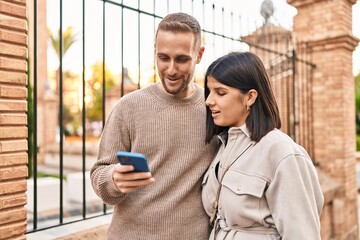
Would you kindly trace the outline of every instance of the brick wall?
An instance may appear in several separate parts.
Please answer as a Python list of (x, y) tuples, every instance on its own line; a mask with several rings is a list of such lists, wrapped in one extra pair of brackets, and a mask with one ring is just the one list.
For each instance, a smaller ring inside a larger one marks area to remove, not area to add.
[(358, 222), (355, 149), (355, 114), (354, 77), (352, 73), (352, 53), (359, 42), (352, 34), (352, 6), (356, 0), (288, 0), (289, 3), (297, 8), (298, 12), (294, 20), (294, 30), (299, 41), (307, 42), (312, 51), (312, 62), (317, 65), (314, 70), (312, 91), (313, 97), (314, 154), (315, 160), (319, 165), (320, 170), (324, 172), (339, 183), (340, 187), (332, 203), (325, 208), (322, 217), (323, 226), (332, 223), (331, 227), (322, 229), (323, 239), (335, 239), (339, 240), (352, 239), (358, 239)]
[(28, 55), (27, 44), (26, 0), (0, 0), (0, 239), (26, 239), (25, 235), (26, 227), (26, 218), (27, 212), (25, 208), (26, 200), (26, 196), (27, 156), (27, 117), (26, 113), (27, 109), (27, 77), (26, 72), (27, 68), (27, 64), (26, 60)]

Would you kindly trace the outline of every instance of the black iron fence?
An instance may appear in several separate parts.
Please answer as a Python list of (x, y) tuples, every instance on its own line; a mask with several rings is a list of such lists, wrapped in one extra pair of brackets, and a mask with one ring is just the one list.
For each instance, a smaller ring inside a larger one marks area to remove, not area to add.
[(243, 37), (240, 39), (250, 45), (250, 50), (262, 58), (271, 80), (272, 85), (279, 108), (282, 121), (282, 128), (281, 130), (285, 132), (306, 149), (311, 156), (313, 156), (313, 126), (312, 89), (312, 76), (313, 70), (316, 66), (312, 63), (311, 52), (306, 43), (298, 42), (294, 39), (293, 32), (271, 24), (265, 24), (249, 35)]
[[(94, 200), (88, 174), (93, 161), (96, 161), (97, 143), (106, 118), (114, 103), (124, 94), (158, 81), (153, 53), (153, 41), (157, 23), (169, 12), (183, 11), (195, 15), (203, 28), (203, 42), (206, 49), (202, 62), (198, 67), (194, 80), (202, 85), (205, 68), (216, 58), (231, 51), (248, 50), (255, 52), (263, 59), (271, 78), (281, 113), (283, 124), (283, 130), (301, 144), (311, 153), (312, 149), (311, 102), (311, 73), (315, 66), (311, 63), (310, 54), (306, 53), (306, 45), (295, 46), (290, 32), (268, 22), (247, 36), (240, 36), (245, 32), (241, 27), (241, 16), (233, 10), (229, 11), (214, 1), (195, 0), (171, 1), (167, 0), (139, 1), (130, 0), (114, 1), (100, 0), (64, 1), (34, 1), (33, 44), (29, 46), (29, 51), (33, 51), (31, 83), (33, 87), (34, 133), (31, 139), (34, 155), (29, 161), (33, 168), (32, 174), (28, 180), (28, 225), (28, 233), (47, 229), (112, 213), (112, 208)], [(56, 20), (54, 24), (46, 29), (38, 22), (45, 17)], [(57, 63), (53, 69), (49, 52), (56, 56)], [(47, 195), (44, 200), (40, 187), (47, 186)], [(42, 68), (50, 69), (45, 76), (39, 73)], [(45, 207), (49, 202), (53, 202), (57, 198), (55, 206)], [(43, 56), (39, 49), (49, 48)], [(48, 45), (40, 45), (45, 37)], [(48, 4), (47, 8), (39, 6), (44, 3)], [(44, 175), (48, 181), (43, 183)], [(68, 197), (78, 195), (77, 199)]]

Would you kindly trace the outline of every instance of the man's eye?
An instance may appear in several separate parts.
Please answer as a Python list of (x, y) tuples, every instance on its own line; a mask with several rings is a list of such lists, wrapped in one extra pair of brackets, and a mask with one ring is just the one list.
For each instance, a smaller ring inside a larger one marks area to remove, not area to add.
[(178, 58), (177, 61), (181, 63), (187, 62), (188, 60), (188, 58)]
[(158, 56), (159, 59), (163, 61), (169, 60), (168, 59), (168, 57), (164, 56)]

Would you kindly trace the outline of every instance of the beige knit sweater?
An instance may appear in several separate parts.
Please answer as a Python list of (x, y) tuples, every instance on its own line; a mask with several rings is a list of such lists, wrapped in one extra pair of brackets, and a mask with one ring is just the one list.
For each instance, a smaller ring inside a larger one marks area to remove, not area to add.
[[(208, 239), (209, 233), (209, 220), (203, 208), (201, 201), (201, 180), (204, 173), (213, 159), (216, 149), (215, 143), (206, 146), (204, 142), (205, 132), (205, 110), (203, 90), (200, 86), (196, 85), (196, 92), (186, 99), (178, 99), (160, 90), (158, 82), (146, 88), (128, 94), (119, 101), (111, 112), (104, 129), (100, 145), (98, 159), (91, 171), (91, 178), (93, 187), (98, 196), (107, 204), (115, 205), (112, 221), (107, 233), (108, 239), (113, 240), (117, 239), (130, 240), (142, 239), (150, 240), (154, 239), (161, 240), (197, 240)], [(111, 178), (111, 170), (118, 161), (115, 156), (117, 151), (128, 151), (144, 153), (148, 158), (150, 168), (155, 179), (155, 183), (144, 187), (132, 193), (124, 194), (118, 192)]]

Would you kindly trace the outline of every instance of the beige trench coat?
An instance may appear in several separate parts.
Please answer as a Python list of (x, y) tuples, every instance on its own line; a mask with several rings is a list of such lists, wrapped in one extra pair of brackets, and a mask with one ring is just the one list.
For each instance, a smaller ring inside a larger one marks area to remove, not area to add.
[(316, 240), (320, 239), (320, 216), (324, 200), (316, 169), (306, 151), (285, 134), (278, 130), (271, 131), (256, 144), (250, 140), (247, 128), (244, 124), (241, 128), (230, 128), (226, 146), (224, 139), (220, 137), (222, 144), (216, 157), (203, 178), (202, 202), (207, 213), (210, 217), (213, 211), (213, 205), (221, 176), (225, 168), (230, 165), (229, 170), (225, 173), (219, 198), (217, 219), (213, 230), (209, 239), (244, 240), (260, 240), (281, 239), (286, 240), (299, 239)]

